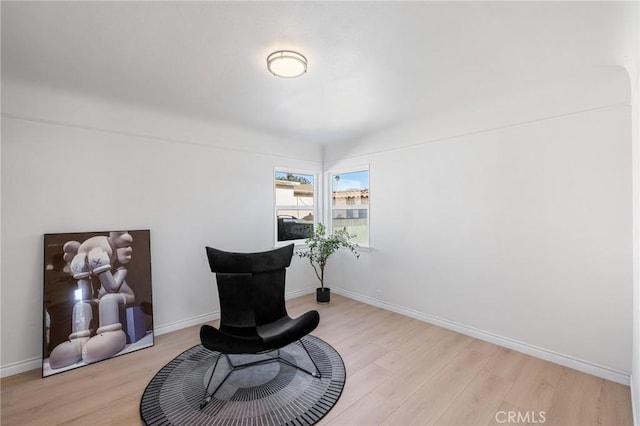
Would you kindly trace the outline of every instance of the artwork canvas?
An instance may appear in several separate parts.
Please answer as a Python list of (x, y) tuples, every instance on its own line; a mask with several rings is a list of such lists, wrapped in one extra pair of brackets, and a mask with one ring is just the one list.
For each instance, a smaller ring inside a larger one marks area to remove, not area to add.
[(44, 234), (44, 296), (42, 377), (48, 376), (154, 345), (150, 245), (150, 230), (118, 231)]

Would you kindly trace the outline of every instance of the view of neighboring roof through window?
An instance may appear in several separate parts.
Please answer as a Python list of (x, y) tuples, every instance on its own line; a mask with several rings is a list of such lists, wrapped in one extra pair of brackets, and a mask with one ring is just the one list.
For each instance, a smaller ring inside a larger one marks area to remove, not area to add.
[(354, 240), (361, 244), (367, 245), (369, 241), (369, 170), (361, 170), (357, 171), (331, 174), (331, 184), (332, 188), (331, 205), (331, 230), (345, 228), (352, 234), (356, 234)]

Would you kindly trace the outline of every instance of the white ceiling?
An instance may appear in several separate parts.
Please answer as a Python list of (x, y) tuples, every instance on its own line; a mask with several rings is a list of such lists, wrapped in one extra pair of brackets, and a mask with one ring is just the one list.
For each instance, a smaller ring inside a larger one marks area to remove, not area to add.
[[(2, 25), (2, 74), (6, 77), (117, 100), (156, 109), (236, 125), (303, 141), (325, 144), (353, 140), (385, 128), (491, 97), (527, 89), (540, 82), (571, 75), (589, 67), (637, 64), (637, 3), (555, 2), (92, 2), (1, 2)], [(309, 59), (308, 74), (295, 80), (274, 78), (266, 69), (266, 55), (277, 49), (297, 49)]]

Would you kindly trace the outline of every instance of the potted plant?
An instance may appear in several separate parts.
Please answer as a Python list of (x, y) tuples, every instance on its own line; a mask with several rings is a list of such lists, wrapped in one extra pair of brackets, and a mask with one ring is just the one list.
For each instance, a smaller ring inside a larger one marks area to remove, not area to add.
[(326, 227), (319, 222), (311, 237), (307, 238), (305, 242), (309, 249), (297, 253), (300, 258), (307, 258), (314, 270), (316, 275), (320, 282), (320, 287), (316, 289), (316, 298), (318, 303), (329, 303), (330, 299), (330, 288), (324, 287), (324, 274), (327, 261), (330, 256), (336, 251), (341, 248), (347, 249), (359, 259), (358, 245), (349, 240), (356, 236), (348, 232), (345, 228), (338, 230), (334, 230), (333, 234), (326, 236)]

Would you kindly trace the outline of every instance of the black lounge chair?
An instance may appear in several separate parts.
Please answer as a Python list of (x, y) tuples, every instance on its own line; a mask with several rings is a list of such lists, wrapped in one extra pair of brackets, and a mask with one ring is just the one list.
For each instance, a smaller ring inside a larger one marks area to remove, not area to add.
[[(202, 325), (200, 332), (202, 346), (212, 351), (220, 352), (206, 386), (201, 409), (211, 400), (213, 396), (232, 373), (236, 370), (270, 362), (280, 362), (290, 365), (315, 377), (321, 377), (317, 366), (301, 339), (315, 329), (319, 323), (319, 314), (314, 309), (295, 319), (289, 317), (286, 309), (284, 296), (286, 268), (290, 265), (294, 245), (284, 247), (265, 252), (253, 253), (232, 253), (206, 247), (210, 268), (216, 275), (221, 311), (220, 325), (218, 329), (208, 325)], [(299, 341), (315, 367), (315, 371), (309, 371), (281, 357), (278, 349)], [(231, 368), (212, 393), (207, 393), (219, 362), (224, 355)], [(277, 351), (277, 356), (238, 365), (232, 363), (229, 355), (263, 354)]]

